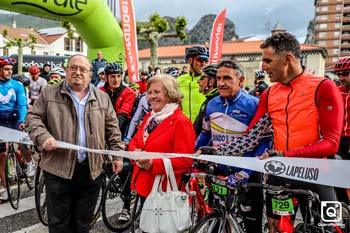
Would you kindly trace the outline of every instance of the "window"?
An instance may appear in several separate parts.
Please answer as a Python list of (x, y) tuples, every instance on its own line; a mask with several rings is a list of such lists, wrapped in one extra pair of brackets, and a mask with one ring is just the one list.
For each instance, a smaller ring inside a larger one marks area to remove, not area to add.
[(326, 45), (326, 41), (318, 41), (318, 45), (321, 46), (325, 46)]
[(335, 28), (340, 28), (340, 23), (335, 23)]
[(328, 19), (328, 15), (321, 15), (320, 18), (322, 20), (327, 20)]
[(73, 51), (73, 41), (70, 39), (66, 37), (65, 39), (64, 37), (64, 50), (69, 51)]
[(333, 33), (335, 34), (334, 35), (335, 37), (339, 37), (340, 33), (341, 32), (337, 31)]
[(341, 14), (336, 14), (335, 17), (336, 19), (340, 19), (341, 18)]
[(35, 50), (31, 50), (31, 55), (36, 55), (36, 51)]
[(328, 6), (322, 6), (320, 10), (323, 11), (328, 11)]
[(333, 57), (332, 60), (332, 62), (337, 62), (338, 58), (337, 57)]
[(49, 55), (48, 52), (44, 52), (43, 55), (48, 56)]
[(80, 38), (75, 38), (75, 51), (78, 52), (83, 52), (83, 42), (81, 38), (79, 37)]
[(326, 32), (322, 32), (318, 33), (319, 38), (325, 38), (326, 36)]
[(341, 10), (342, 9), (342, 5), (336, 5), (336, 10)]
[(333, 49), (333, 54), (338, 54), (339, 53), (339, 49)]
[(327, 28), (327, 24), (320, 24), (320, 29), (326, 29)]
[(320, 2), (324, 3), (328, 2), (328, 0), (323, 0)]
[(333, 43), (333, 45), (338, 46), (339, 44), (339, 40), (334, 40)]

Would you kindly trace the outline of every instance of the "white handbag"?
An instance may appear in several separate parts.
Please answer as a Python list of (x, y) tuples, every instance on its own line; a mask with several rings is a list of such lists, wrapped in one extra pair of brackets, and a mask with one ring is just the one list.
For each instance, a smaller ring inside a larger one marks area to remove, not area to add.
[[(178, 190), (173, 169), (171, 164), (170, 159), (163, 159), (164, 165), (167, 175), (165, 176), (161, 175), (157, 175), (154, 182), (151, 193), (149, 194), (144, 203), (140, 218), (140, 229), (145, 232), (154, 233), (175, 233), (182, 232), (190, 228), (191, 224), (190, 210), (190, 206), (187, 194)], [(162, 181), (167, 177), (167, 190), (162, 192)]]

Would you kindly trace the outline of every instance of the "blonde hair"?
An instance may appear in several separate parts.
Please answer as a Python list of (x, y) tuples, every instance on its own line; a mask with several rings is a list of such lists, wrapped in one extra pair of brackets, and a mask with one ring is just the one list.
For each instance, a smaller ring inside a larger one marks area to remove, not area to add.
[(159, 82), (163, 84), (163, 87), (165, 91), (166, 96), (170, 99), (170, 103), (180, 103), (181, 101), (181, 97), (184, 95), (180, 92), (178, 84), (175, 78), (167, 74), (159, 74), (152, 76), (147, 82), (147, 89), (149, 89), (152, 83)]

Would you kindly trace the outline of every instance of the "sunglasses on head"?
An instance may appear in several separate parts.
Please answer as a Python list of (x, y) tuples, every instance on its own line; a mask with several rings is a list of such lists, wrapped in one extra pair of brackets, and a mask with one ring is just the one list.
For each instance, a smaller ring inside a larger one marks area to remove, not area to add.
[(349, 71), (346, 71), (342, 72), (338, 72), (336, 73), (338, 77), (339, 76), (348, 76), (350, 73)]

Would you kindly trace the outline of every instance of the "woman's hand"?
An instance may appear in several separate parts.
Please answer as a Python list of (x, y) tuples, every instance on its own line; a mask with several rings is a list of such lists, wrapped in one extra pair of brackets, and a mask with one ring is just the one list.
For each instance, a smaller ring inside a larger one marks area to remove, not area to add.
[(146, 170), (150, 169), (153, 165), (153, 159), (140, 159), (136, 161), (136, 165), (142, 169)]

